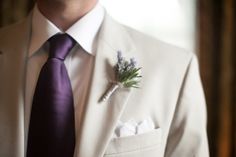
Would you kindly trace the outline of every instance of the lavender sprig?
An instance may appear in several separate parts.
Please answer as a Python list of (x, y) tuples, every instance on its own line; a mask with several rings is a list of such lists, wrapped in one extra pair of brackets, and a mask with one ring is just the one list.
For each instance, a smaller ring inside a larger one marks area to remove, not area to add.
[(116, 67), (115, 65), (116, 73), (116, 78), (117, 82), (121, 83), (124, 87), (129, 88), (131, 87), (138, 88), (140, 87), (138, 85), (140, 81), (139, 78), (143, 77), (139, 74), (140, 72), (141, 67), (137, 67), (137, 60), (136, 62), (135, 58), (131, 58), (130, 61), (125, 60), (125, 59), (120, 51), (118, 51), (117, 56), (118, 61)]

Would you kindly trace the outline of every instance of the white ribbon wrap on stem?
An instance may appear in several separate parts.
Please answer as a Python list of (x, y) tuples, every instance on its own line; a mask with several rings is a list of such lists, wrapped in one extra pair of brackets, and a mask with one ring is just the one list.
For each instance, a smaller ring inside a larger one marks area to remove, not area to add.
[(112, 85), (110, 87), (103, 96), (101, 100), (103, 102), (107, 101), (110, 97), (119, 87), (119, 83), (112, 83)]

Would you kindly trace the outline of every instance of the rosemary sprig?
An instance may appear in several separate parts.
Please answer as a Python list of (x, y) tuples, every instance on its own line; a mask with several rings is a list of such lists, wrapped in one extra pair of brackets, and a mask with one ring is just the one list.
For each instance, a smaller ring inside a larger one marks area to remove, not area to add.
[(116, 73), (116, 78), (117, 82), (121, 83), (124, 87), (129, 88), (133, 87), (135, 88), (139, 88), (138, 83), (139, 85), (140, 80), (139, 80), (142, 76), (140, 74), (141, 67), (136, 67), (137, 65), (137, 63), (135, 59), (133, 58), (130, 59), (130, 61), (125, 60), (125, 59), (122, 55), (121, 51), (118, 51), (117, 54), (117, 59), (118, 61), (115, 67)]

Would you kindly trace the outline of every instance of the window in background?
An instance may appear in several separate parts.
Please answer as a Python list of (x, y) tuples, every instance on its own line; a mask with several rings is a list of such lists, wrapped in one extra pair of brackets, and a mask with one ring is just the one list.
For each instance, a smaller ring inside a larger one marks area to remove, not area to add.
[(177, 45), (186, 49), (190, 51), (195, 52), (195, 6), (196, 8), (195, 1), (197, 0), (99, 0), (107, 10), (110, 15), (117, 20), (122, 23), (138, 30), (145, 33), (172, 44)]

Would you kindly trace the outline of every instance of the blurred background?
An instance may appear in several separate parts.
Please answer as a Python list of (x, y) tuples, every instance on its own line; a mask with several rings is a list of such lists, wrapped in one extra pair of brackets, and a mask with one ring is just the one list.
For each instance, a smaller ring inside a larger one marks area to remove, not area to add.
[[(165, 41), (184, 48), (197, 54), (199, 58), (199, 64), (207, 102), (208, 114), (208, 132), (210, 151), (211, 157), (236, 157), (236, 67), (236, 0), (99, 0), (102, 4), (115, 19), (140, 31)], [(0, 27), (2, 27), (20, 20), (28, 14), (34, 5), (34, 0), (0, 0)]]

